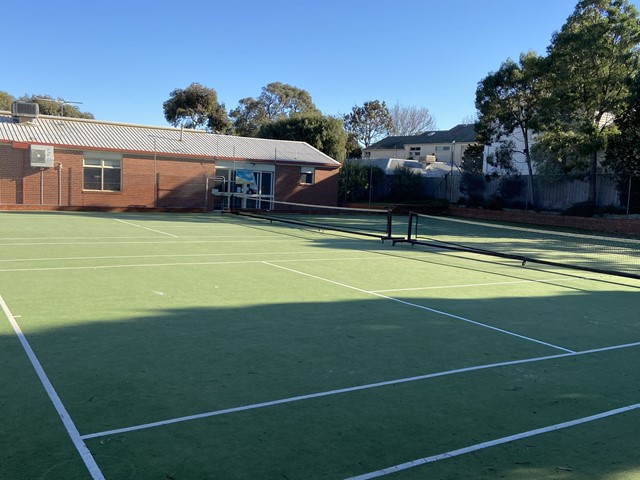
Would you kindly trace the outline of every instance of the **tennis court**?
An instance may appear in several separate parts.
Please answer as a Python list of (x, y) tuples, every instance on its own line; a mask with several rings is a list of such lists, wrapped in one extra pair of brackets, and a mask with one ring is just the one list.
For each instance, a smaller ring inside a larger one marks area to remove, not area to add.
[[(0, 416), (0, 479), (160, 479), (164, 480), (239, 479), (558, 479), (640, 479), (640, 280), (519, 261), (416, 244), (393, 242), (227, 214), (177, 214), (0, 212)], [(394, 219), (394, 233), (405, 234), (408, 218)], [(626, 254), (637, 259), (635, 242)], [(472, 241), (484, 244), (477, 232)]]

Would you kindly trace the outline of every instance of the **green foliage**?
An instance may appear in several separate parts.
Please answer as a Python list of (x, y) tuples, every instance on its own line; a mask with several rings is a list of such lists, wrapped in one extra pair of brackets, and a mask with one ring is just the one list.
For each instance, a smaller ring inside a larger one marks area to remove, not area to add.
[(2, 91), (0, 91), (0, 110), (10, 111), (11, 110), (11, 106), (14, 100), (15, 100), (13, 96), (12, 96), (6, 92)]
[(513, 162), (513, 155), (516, 151), (514, 142), (511, 140), (502, 140), (493, 153), (487, 155), (486, 160), (487, 164), (495, 169), (493, 175), (494, 177), (504, 175), (515, 175), (518, 171)]
[(577, 154), (576, 150), (567, 145), (563, 145), (556, 141), (549, 143), (543, 136), (531, 149), (531, 157), (536, 169), (537, 176), (542, 179), (547, 181), (551, 181), (562, 178), (584, 179), (588, 175), (589, 167), (589, 161), (587, 157)]
[(263, 126), (282, 118), (288, 118), (298, 115), (319, 114), (320, 112), (312, 101), (310, 94), (306, 91), (290, 85), (279, 82), (273, 82), (262, 88), (262, 94), (257, 98), (248, 97), (240, 100), (238, 107), (230, 112), (235, 133), (239, 135), (255, 137)]
[(393, 199), (398, 201), (417, 200), (422, 196), (422, 178), (420, 174), (414, 172), (409, 168), (405, 166), (400, 166), (395, 168), (391, 185), (391, 194)]
[(628, 96), (630, 79), (637, 73), (639, 64), (640, 23), (637, 9), (626, 0), (580, 0), (561, 31), (554, 34), (549, 49), (549, 97), (545, 104), (546, 117), (542, 125), (544, 132), (543, 138), (549, 145), (556, 144), (555, 150), (571, 148), (575, 154), (589, 157), (589, 202), (594, 203), (596, 196), (596, 177), (598, 166), (597, 152), (606, 148), (610, 138), (617, 133), (611, 118), (619, 116), (624, 110)]
[(385, 178), (384, 170), (376, 166), (367, 165), (357, 160), (349, 160), (344, 162), (340, 170), (339, 183), (339, 198), (347, 202), (360, 201), (364, 199), (368, 194), (370, 185), (374, 188), (382, 183)]
[(283, 140), (304, 141), (334, 159), (341, 161), (345, 160), (346, 152), (347, 135), (344, 130), (340, 119), (324, 116), (320, 114), (300, 114), (290, 117), (283, 117), (272, 122), (263, 124), (257, 133), (257, 137)]
[(503, 200), (508, 201), (516, 198), (521, 195), (524, 190), (526, 186), (526, 180), (520, 175), (507, 175), (500, 178), (498, 192), (499, 195)]
[(480, 144), (471, 144), (465, 150), (463, 154), (460, 168), (462, 172), (460, 187), (460, 191), (467, 197), (481, 197), (486, 185), (486, 182), (483, 173), (484, 145)]
[(640, 177), (640, 76), (636, 76), (632, 85), (627, 107), (625, 111), (615, 120), (619, 131), (610, 140), (606, 154), (605, 166), (609, 168), (616, 176), (622, 182), (628, 181), (629, 176)]
[(197, 83), (193, 83), (185, 89), (175, 89), (170, 94), (170, 98), (163, 103), (163, 107), (165, 119), (173, 126), (183, 125), (187, 128), (204, 128), (215, 133), (226, 133), (230, 127), (230, 123), (224, 105), (218, 102), (216, 91)]
[(80, 111), (73, 103), (75, 102), (69, 102), (60, 98), (54, 98), (49, 95), (24, 95), (17, 100), (24, 102), (37, 103), (39, 106), (39, 112), (44, 115), (61, 116), (73, 118), (80, 118), (93, 119), (94, 117), (92, 113)]
[(354, 135), (358, 142), (366, 148), (370, 146), (374, 140), (387, 135), (392, 131), (393, 127), (391, 116), (385, 102), (381, 102), (377, 100), (363, 102), (363, 106), (353, 106), (351, 113), (344, 115), (344, 124), (347, 132)]

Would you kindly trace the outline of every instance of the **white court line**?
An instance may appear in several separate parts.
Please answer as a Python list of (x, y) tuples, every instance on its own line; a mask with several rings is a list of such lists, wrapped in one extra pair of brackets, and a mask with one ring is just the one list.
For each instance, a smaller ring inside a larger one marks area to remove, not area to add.
[(575, 426), (603, 419), (609, 417), (629, 412), (640, 408), (640, 403), (639, 403), (603, 412), (593, 415), (532, 430), (500, 438), (440, 454), (422, 458), (401, 464), (379, 470), (356, 476), (347, 478), (346, 480), (368, 480), (441, 460), (458, 456), (499, 445)]
[(392, 301), (440, 315), (459, 320), (485, 328), (512, 336), (535, 343), (547, 346), (559, 350), (571, 353), (575, 351), (546, 342), (503, 329), (469, 319), (453, 314), (410, 302), (384, 295), (375, 292), (362, 289), (342, 283), (334, 281), (324, 278), (264, 261), (262, 263), (291, 272), (320, 280), (367, 294), (372, 295)]
[[(246, 260), (244, 261), (222, 261), (200, 262), (183, 262), (161, 263), (135, 264), (111, 265), (87, 266), (51, 267), (17, 268), (1, 268), (0, 272), (23, 272), (46, 271), (95, 270), (115, 269), (130, 268), (143, 268), (181, 266), (200, 266), (215, 265), (238, 264), (265, 264), (266, 262), (262, 260)], [(365, 260), (369, 261), (374, 260), (385, 260), (385, 258), (353, 257), (333, 257), (331, 258), (309, 259), (311, 258), (286, 260), (274, 259), (274, 261), (283, 262), (314, 262), (343, 261), (352, 260), (356, 261)]]
[[(249, 240), (236, 240), (242, 237), (213, 237), (215, 240), (207, 239), (201, 239), (202, 237), (196, 240), (184, 240), (191, 237), (186, 236), (184, 237), (176, 237), (182, 239), (177, 241), (170, 240), (162, 241), (141, 241), (137, 240), (133, 241), (109, 241), (111, 240), (88, 242), (34, 242), (26, 243), (22, 242), (18, 243), (0, 243), (1, 247), (12, 246), (57, 246), (80, 245), (110, 245), (133, 244), (153, 245), (156, 244), (160, 245), (177, 244), (210, 243), (275, 243), (290, 242), (290, 239), (273, 236), (265, 236), (261, 238), (270, 238), (270, 240), (255, 239)], [(228, 239), (219, 240), (216, 238), (235, 238), (235, 240)], [(110, 238), (108, 237), (100, 237), (103, 238)], [(157, 239), (159, 237), (153, 237)]]
[(533, 363), (550, 360), (598, 353), (633, 347), (640, 347), (640, 342), (612, 346), (578, 352), (557, 354), (553, 355), (517, 360), (481, 365), (391, 380), (320, 392), (253, 404), (190, 415), (148, 423), (82, 435), (82, 439), (89, 439), (120, 434), (178, 423), (238, 412), (329, 396), (388, 386), (471, 372), (502, 367)]
[(54, 388), (47, 376), (43, 368), (18, 324), (1, 295), (0, 296), (0, 305), (20, 342), (57, 412), (66, 430), (89, 472), (91, 476), (94, 480), (104, 480), (104, 477), (93, 457), (81, 437), (75, 425)]
[(169, 236), (176, 238), (179, 236), (165, 232), (155, 229), (143, 226), (127, 221), (115, 218), (114, 221), (115, 220), (122, 223), (139, 228)]
[[(145, 255), (125, 255), (103, 256), (69, 257), (50, 257), (30, 258), (8, 259), (0, 259), (0, 263), (24, 262), (35, 261), (72, 261), (118, 259), (149, 258), (164, 258), (203, 257), (211, 256), (216, 257), (245, 256), (266, 255), (264, 252), (250, 252), (248, 253), (204, 253), (182, 254), (167, 254)], [(294, 252), (271, 252), (267, 255), (291, 255), (291, 254), (316, 255), (324, 254), (326, 252), (314, 252), (304, 251)]]
[(587, 278), (571, 278), (559, 277), (553, 278), (541, 280), (522, 280), (514, 281), (494, 282), (467, 284), (458, 284), (421, 287), (375, 290), (371, 290), (370, 293), (386, 293), (412, 291), (433, 290), (443, 289), (473, 287), (495, 286), (500, 285), (513, 285), (518, 284), (541, 283), (584, 280)]

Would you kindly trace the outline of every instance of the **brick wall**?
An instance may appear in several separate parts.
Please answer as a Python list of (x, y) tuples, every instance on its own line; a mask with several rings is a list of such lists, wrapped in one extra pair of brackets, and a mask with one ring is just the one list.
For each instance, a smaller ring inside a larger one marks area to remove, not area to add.
[[(121, 191), (117, 192), (83, 190), (83, 165), (84, 151), (77, 149), (55, 149), (54, 154), (55, 167), (44, 169), (29, 167), (29, 145), (14, 145), (0, 144), (0, 205), (4, 208), (19, 207), (74, 207), (149, 208), (153, 207), (184, 208), (200, 208), (214, 204), (207, 184), (207, 178), (215, 176), (214, 160), (205, 161), (157, 156), (155, 160), (149, 155), (124, 155), (122, 160), (121, 179)], [(275, 182), (276, 200), (327, 205), (336, 205), (338, 193), (338, 169), (315, 168), (313, 185), (300, 185), (301, 166), (280, 165), (276, 167)], [(157, 192), (154, 182), (154, 173), (157, 180)]]
[(640, 235), (640, 219), (614, 218), (592, 218), (546, 214), (512, 211), (498, 211), (448, 206), (448, 215), (460, 217), (522, 223), (536, 225), (555, 226), (567, 228), (573, 228), (611, 233), (636, 235)]
[(305, 184), (300, 184), (301, 174), (301, 166), (288, 166), (278, 165), (276, 168), (275, 190), (276, 200), (303, 203), (336, 206), (338, 198), (338, 169), (329, 169), (315, 168), (314, 173), (314, 183), (309, 185)]

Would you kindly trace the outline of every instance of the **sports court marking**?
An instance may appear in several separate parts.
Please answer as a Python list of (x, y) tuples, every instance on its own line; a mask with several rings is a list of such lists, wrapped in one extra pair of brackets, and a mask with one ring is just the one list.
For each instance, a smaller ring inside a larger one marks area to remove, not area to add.
[(55, 408), (76, 449), (80, 455), (91, 476), (95, 480), (104, 480), (104, 477), (95, 460), (86, 446), (79, 433), (75, 425), (54, 388), (16, 320), (10, 311), (2, 296), (0, 294), (0, 306), (4, 312), (38, 376), (44, 388)]
[[(14, 268), (6, 268), (0, 269), (0, 272), (12, 272), (55, 271), (82, 270), (116, 269), (129, 268), (147, 268), (177, 266), (200, 266), (215, 265), (238, 264), (265, 264), (265, 261), (259, 260), (246, 260), (242, 261), (222, 261), (200, 262), (183, 262), (161, 263), (135, 264), (111, 265), (87, 266), (53, 267)], [(384, 260), (384, 258), (354, 257), (333, 257), (329, 258), (311, 259), (305, 257), (304, 262), (319, 262), (357, 260)], [(299, 262), (301, 260), (290, 260)], [(278, 259), (273, 261), (282, 261)], [(237, 256), (242, 254), (234, 254)]]
[(574, 351), (566, 348), (503, 329), (469, 319), (453, 314), (410, 302), (399, 299), (371, 291), (366, 290), (339, 282), (303, 272), (265, 261), (261, 263), (281, 269), (343, 287), (363, 293), (372, 295), (392, 301), (440, 315), (459, 320), (525, 340), (547, 346), (552, 348), (570, 353), (575, 353)]
[(605, 418), (629, 412), (640, 408), (640, 403), (638, 403), (588, 416), (577, 419), (508, 436), (440, 454), (422, 458), (390, 467), (360, 475), (348, 478), (345, 480), (367, 480), (394, 473), (437, 461), (454, 457), (514, 441), (571, 427), (599, 420)]
[(155, 229), (143, 226), (127, 221), (120, 219), (115, 219), (116, 221), (132, 226), (154, 232), (173, 237), (178, 238), (178, 236), (170, 233), (165, 232)]
[[(160, 245), (177, 244), (206, 243), (266, 243), (264, 242), (277, 243), (290, 242), (289, 238), (283, 238), (280, 236), (265, 236), (261, 238), (270, 238), (270, 240), (263, 240), (259, 239), (253, 240), (240, 240), (237, 238), (245, 238), (247, 237), (215, 237), (215, 240), (208, 239), (186, 240), (172, 241), (174, 240), (156, 241), (142, 241), (138, 240), (132, 241), (113, 241), (110, 239), (118, 237), (100, 237), (99, 241), (87, 242), (36, 242), (26, 243), (22, 242), (14, 243), (0, 243), (1, 246), (56, 246), (79, 245), (99, 245), (103, 244), (107, 245), (134, 244), (152, 245), (156, 244)], [(183, 239), (190, 237), (176, 237)], [(218, 240), (218, 238), (223, 238), (223, 240)], [(260, 238), (257, 236), (253, 238)]]
[(302, 395), (253, 404), (230, 408), (212, 411), (126, 427), (82, 435), (81, 438), (84, 440), (125, 433), (205, 418), (290, 403), (323, 397), (394, 385), (477, 371), (503, 367), (533, 363), (563, 358), (593, 354), (628, 348), (640, 347), (640, 342), (605, 347), (577, 352), (557, 354), (539, 357), (481, 365), (391, 380)]
[(556, 277), (558, 278), (553, 278), (541, 280), (525, 280), (497, 282), (478, 283), (470, 284), (446, 285), (433, 286), (391, 289), (373, 290), (369, 291), (369, 293), (386, 293), (399, 292), (414, 291), (431, 290), (457, 288), (493, 286), (502, 285), (529, 284), (527, 283), (544, 283), (564, 281), (568, 281), (585, 280), (582, 278), (573, 278), (569, 279), (562, 277)]

